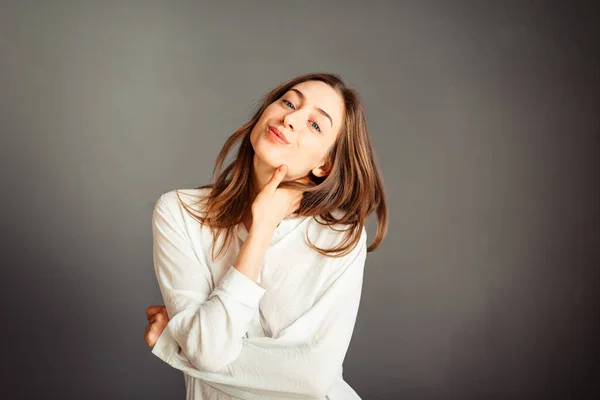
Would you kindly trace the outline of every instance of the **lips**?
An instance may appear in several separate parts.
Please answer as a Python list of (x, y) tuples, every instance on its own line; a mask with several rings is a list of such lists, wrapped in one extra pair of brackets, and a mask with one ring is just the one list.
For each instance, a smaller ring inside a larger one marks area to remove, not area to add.
[(269, 130), (287, 144), (289, 144), (289, 142), (283, 133), (279, 131), (276, 127), (272, 126), (269, 126)]

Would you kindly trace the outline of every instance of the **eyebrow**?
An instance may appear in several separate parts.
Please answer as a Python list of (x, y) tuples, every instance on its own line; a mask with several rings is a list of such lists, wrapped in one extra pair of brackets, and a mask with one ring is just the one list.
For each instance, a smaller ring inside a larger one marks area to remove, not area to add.
[[(333, 124), (332, 119), (329, 114), (322, 109), (317, 107), (316, 109), (322, 114), (329, 119), (332, 127), (333, 127)], [(300, 90), (293, 88), (291, 88), (290, 91), (292, 91), (296, 92), (301, 99), (302, 100), (304, 101), (305, 97), (305, 96)]]

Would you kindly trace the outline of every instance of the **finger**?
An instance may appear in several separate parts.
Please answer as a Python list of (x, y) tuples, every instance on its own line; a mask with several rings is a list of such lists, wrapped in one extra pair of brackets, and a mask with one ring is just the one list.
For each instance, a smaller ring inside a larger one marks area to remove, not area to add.
[(147, 325), (145, 330), (144, 337), (144, 341), (149, 345), (147, 346), (153, 347), (155, 343), (154, 337), (154, 333), (151, 330), (149, 325)]
[(158, 334), (156, 333), (151, 330), (147, 332), (146, 332), (144, 336), (145, 341), (148, 345), (149, 347), (153, 348), (158, 338)]
[(166, 325), (159, 323), (155, 323), (148, 325), (147, 328), (146, 327), (148, 333), (160, 333), (164, 330)]
[(151, 306), (147, 307), (146, 312), (147, 319), (148, 319), (153, 315), (159, 312), (160, 312), (161, 308), (165, 306), (157, 305), (153, 305), (155, 306)]
[(153, 315), (161, 311), (161, 309), (165, 308), (165, 306), (161, 305), (157, 305), (153, 306), (149, 306), (146, 310), (146, 314), (148, 320), (152, 315)]
[(267, 185), (268, 186), (274, 191), (278, 186), (286, 175), (287, 171), (287, 165), (283, 164), (277, 168), (274, 173)]

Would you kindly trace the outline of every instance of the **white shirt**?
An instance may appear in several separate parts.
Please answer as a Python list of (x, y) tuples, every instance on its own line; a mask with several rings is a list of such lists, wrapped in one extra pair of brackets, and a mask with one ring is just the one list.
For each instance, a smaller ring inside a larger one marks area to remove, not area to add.
[[(347, 256), (336, 258), (321, 255), (306, 243), (307, 230), (312, 243), (321, 248), (330, 248), (340, 243), (344, 235), (308, 217), (289, 216), (280, 223), (266, 252), (260, 276), (257, 283), (232, 267), (247, 233), (243, 223), (236, 226), (234, 239), (223, 257), (213, 261), (211, 255), (213, 240), (209, 228), (198, 223), (181, 205), (174, 189), (162, 195), (157, 202), (152, 217), (154, 266), (160, 290), (170, 319), (151, 352), (184, 374), (187, 400), (214, 399), (319, 399), (342, 400), (360, 398), (342, 378), (342, 366), (353, 331), (359, 306), (366, 255), (366, 231), (364, 227), (358, 245)], [(212, 189), (179, 189), (182, 200), (194, 209), (192, 204)], [(216, 243), (221, 244), (225, 234)]]

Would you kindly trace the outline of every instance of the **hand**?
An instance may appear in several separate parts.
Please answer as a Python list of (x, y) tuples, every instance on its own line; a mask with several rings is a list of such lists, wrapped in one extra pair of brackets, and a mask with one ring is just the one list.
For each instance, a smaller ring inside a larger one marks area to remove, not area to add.
[(286, 217), (296, 211), (299, 207), (303, 196), (303, 192), (297, 189), (286, 189), (278, 188), (278, 186), (286, 175), (287, 171), (287, 166), (281, 165), (274, 173), (271, 179), (259, 193), (256, 197), (252, 205), (252, 213), (253, 227), (257, 224), (273, 229)]
[(146, 332), (144, 338), (147, 343), (152, 349), (169, 321), (170, 320), (167, 313), (165, 306), (158, 306), (151, 306), (147, 308), (146, 313), (147, 319), (149, 323), (146, 327)]

